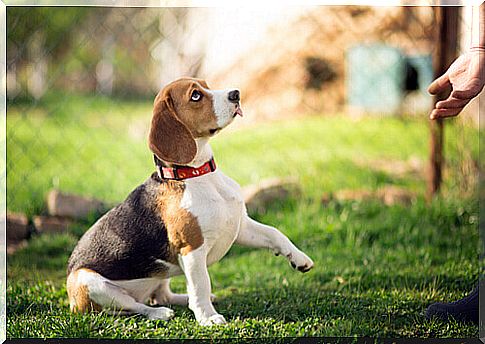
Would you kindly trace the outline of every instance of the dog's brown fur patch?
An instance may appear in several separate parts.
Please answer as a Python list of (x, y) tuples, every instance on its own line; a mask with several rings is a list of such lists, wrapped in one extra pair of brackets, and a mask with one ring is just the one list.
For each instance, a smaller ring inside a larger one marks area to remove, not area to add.
[(180, 203), (185, 189), (185, 183), (177, 181), (168, 181), (161, 184), (157, 200), (157, 206), (161, 214), (161, 216), (167, 229), (169, 243), (171, 249), (170, 262), (176, 264), (178, 254), (185, 255), (201, 246), (204, 241), (200, 227), (196, 217), (186, 210), (180, 207)]
[(83, 313), (91, 311), (99, 311), (103, 308), (91, 300), (89, 296), (89, 291), (87, 286), (79, 283), (78, 279), (78, 275), (79, 271), (84, 270), (91, 273), (97, 273), (89, 269), (80, 269), (70, 273), (68, 277), (66, 286), (70, 305), (70, 310), (75, 313)]

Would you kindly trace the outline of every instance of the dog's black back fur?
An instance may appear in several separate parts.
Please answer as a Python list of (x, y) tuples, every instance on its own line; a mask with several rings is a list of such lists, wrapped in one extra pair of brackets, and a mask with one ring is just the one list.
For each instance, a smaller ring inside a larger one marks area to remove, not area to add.
[(166, 261), (170, 258), (169, 246), (166, 228), (156, 207), (157, 191), (161, 182), (155, 173), (141, 185), (131, 192), (125, 201), (112, 209), (102, 217), (85, 233), (78, 243), (69, 259), (67, 273), (83, 268), (88, 268), (111, 280), (126, 280), (150, 277), (164, 272), (168, 269), (164, 264), (155, 260), (162, 260)]

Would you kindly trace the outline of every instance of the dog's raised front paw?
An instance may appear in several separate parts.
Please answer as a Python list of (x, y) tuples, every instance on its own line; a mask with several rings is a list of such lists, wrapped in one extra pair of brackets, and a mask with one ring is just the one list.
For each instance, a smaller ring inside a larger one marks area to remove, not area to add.
[(290, 264), (293, 268), (298, 270), (303, 273), (307, 272), (312, 269), (312, 268), (314, 264), (312, 260), (304, 253), (300, 251), (297, 252), (289, 253), (288, 257)]
[(210, 317), (199, 320), (199, 324), (203, 326), (207, 326), (218, 325), (226, 324), (226, 320), (225, 319), (222, 315), (218, 314), (215, 314), (211, 316)]
[(168, 308), (164, 307), (154, 307), (146, 314), (149, 319), (152, 320), (168, 320), (174, 316), (174, 311)]

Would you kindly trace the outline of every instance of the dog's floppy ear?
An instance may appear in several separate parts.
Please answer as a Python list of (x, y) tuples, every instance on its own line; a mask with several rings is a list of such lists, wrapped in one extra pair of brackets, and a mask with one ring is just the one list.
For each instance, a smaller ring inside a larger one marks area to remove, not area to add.
[(197, 145), (192, 135), (185, 125), (177, 118), (170, 95), (163, 95), (159, 94), (155, 101), (152, 120), (149, 135), (149, 148), (158, 158), (164, 161), (176, 164), (186, 164), (193, 160), (197, 152)]

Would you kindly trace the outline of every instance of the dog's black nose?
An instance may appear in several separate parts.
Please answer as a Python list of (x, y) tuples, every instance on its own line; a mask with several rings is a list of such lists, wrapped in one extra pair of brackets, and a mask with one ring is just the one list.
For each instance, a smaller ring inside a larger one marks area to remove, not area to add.
[(240, 92), (237, 90), (233, 90), (228, 93), (228, 100), (231, 102), (236, 103), (240, 101)]

